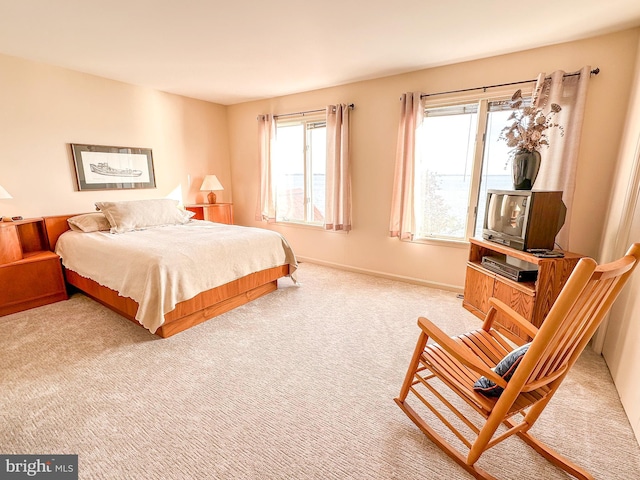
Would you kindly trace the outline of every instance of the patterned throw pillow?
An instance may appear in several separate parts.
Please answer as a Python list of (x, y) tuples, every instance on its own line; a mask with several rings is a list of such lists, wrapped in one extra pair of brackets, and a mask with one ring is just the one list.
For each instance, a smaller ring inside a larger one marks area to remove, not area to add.
[[(503, 358), (492, 370), (498, 375), (508, 382), (511, 378), (525, 353), (526, 353), (530, 345), (530, 342), (515, 349)], [(474, 390), (488, 397), (499, 397), (504, 389), (492, 381), (483, 376), (474, 383)]]

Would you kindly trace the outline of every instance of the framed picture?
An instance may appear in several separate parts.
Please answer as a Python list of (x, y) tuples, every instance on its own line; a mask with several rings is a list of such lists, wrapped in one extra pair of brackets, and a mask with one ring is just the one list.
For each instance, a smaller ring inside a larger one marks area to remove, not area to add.
[(93, 145), (71, 144), (73, 157), (77, 180), (78, 190), (139, 189), (156, 187), (151, 149)]

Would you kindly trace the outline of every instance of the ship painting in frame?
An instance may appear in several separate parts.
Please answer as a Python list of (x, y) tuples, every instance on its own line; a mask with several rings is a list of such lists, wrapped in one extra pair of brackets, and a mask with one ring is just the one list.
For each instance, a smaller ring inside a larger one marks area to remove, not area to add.
[(77, 182), (78, 191), (91, 190), (133, 189), (156, 188), (153, 163), (152, 150), (148, 148), (125, 147), (78, 144), (70, 144), (73, 158)]

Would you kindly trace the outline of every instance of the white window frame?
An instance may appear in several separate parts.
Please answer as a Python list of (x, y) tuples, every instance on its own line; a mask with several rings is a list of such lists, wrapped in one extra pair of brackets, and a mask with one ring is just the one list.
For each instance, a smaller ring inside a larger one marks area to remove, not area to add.
[[(467, 243), (469, 238), (475, 235), (476, 218), (480, 199), (479, 197), (485, 146), (485, 140), (490, 102), (505, 102), (510, 100), (517, 87), (497, 87), (490, 90), (471, 93), (438, 95), (426, 99), (423, 103), (424, 110), (432, 108), (478, 103), (477, 116), (477, 126), (472, 165), (470, 186), (467, 204), (464, 238), (462, 239), (436, 235), (428, 236), (421, 236), (415, 235), (412, 241), (423, 243), (432, 242)], [(518, 86), (522, 91), (522, 95), (526, 98), (532, 95), (533, 85), (528, 86)], [(413, 198), (414, 203), (419, 199)]]
[[(313, 182), (313, 177), (311, 161), (310, 138), (310, 132), (313, 128), (308, 128), (308, 124), (323, 124), (326, 130), (326, 112), (324, 112), (306, 113), (298, 115), (286, 115), (275, 117), (276, 143), (278, 138), (278, 128), (283, 127), (297, 125), (303, 125), (303, 157), (304, 161), (303, 172), (304, 177), (303, 184), (303, 204), (304, 220), (298, 220), (296, 219), (290, 220), (278, 218), (277, 194), (275, 199), (276, 223), (302, 225), (323, 228), (325, 221), (313, 221), (313, 211), (314, 205), (312, 200)], [(276, 154), (272, 159), (274, 168), (277, 168), (278, 159)], [(325, 156), (323, 160), (326, 166), (326, 151)]]

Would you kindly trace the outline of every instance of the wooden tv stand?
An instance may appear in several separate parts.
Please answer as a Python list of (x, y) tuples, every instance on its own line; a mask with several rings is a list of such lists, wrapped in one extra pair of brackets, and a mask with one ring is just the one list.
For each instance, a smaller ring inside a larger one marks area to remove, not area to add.
[[(563, 286), (582, 255), (565, 251), (562, 258), (541, 258), (534, 255), (495, 243), (472, 237), (470, 247), (465, 281), (463, 307), (483, 320), (489, 308), (488, 301), (490, 297), (495, 297), (508, 305), (527, 319), (536, 327), (540, 327)], [(483, 267), (481, 263), (483, 256), (506, 256), (525, 261), (538, 266), (537, 281), (517, 282)], [(528, 341), (529, 337), (498, 313), (496, 320), (516, 335)]]

